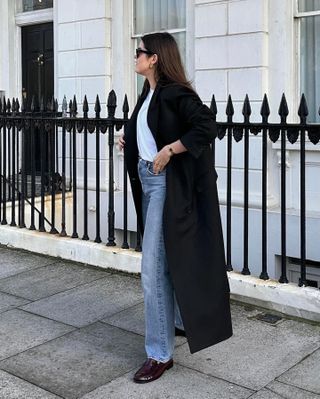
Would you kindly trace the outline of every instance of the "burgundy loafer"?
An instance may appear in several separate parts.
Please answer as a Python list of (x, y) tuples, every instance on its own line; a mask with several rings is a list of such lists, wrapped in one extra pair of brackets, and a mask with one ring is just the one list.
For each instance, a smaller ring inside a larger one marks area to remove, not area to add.
[(159, 378), (164, 372), (166, 370), (170, 369), (173, 365), (173, 361), (171, 358), (168, 362), (162, 363), (150, 358), (148, 358), (144, 363), (140, 369), (135, 373), (134, 378), (134, 382), (139, 383), (145, 383), (153, 381)]

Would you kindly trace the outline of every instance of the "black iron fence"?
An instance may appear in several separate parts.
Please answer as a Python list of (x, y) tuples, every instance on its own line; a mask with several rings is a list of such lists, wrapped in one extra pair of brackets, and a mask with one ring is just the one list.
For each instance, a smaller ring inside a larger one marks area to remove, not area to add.
[[(126, 96), (123, 105), (121, 119), (115, 116), (117, 102), (115, 93), (111, 90), (107, 102), (107, 117), (101, 117), (101, 104), (97, 95), (94, 110), (94, 116), (89, 117), (89, 108), (86, 96), (83, 101), (81, 116), (75, 98), (67, 104), (65, 98), (62, 105), (62, 112), (58, 112), (57, 100), (52, 99), (45, 108), (43, 100), (38, 108), (34, 100), (28, 110), (24, 101), (20, 110), (19, 100), (0, 100), (0, 198), (1, 202), (0, 217), (2, 226), (7, 224), (10, 218), (10, 226), (26, 227), (32, 230), (36, 230), (36, 213), (38, 217), (38, 231), (48, 231), (52, 234), (67, 235), (66, 220), (71, 220), (72, 226), (68, 226), (71, 238), (78, 238), (78, 223), (81, 222), (82, 240), (92, 239), (98, 243), (102, 242), (100, 226), (107, 223), (107, 238), (103, 241), (109, 246), (115, 246), (115, 226), (114, 153), (115, 131), (121, 129), (127, 123), (129, 110)], [(307, 285), (306, 266), (306, 140), (317, 146), (320, 139), (320, 125), (307, 123), (308, 108), (303, 94), (298, 111), (300, 123), (287, 123), (288, 109), (285, 96), (282, 97), (279, 109), (280, 123), (268, 123), (270, 113), (267, 96), (265, 94), (261, 108), (261, 122), (250, 122), (251, 108), (247, 95), (243, 105), (243, 122), (233, 122), (234, 110), (232, 100), (229, 95), (226, 111), (227, 122), (217, 122), (218, 134), (212, 145), (213, 164), (216, 157), (216, 141), (225, 139), (227, 144), (226, 159), (227, 172), (226, 187), (226, 228), (225, 235), (227, 270), (233, 270), (231, 258), (232, 252), (232, 151), (234, 142), (243, 142), (243, 263), (242, 274), (250, 275), (248, 262), (250, 246), (249, 239), (249, 176), (250, 136), (261, 137), (262, 156), (261, 161), (262, 178), (261, 183), (261, 279), (268, 280), (268, 238), (267, 178), (268, 158), (267, 154), (268, 142), (280, 143), (280, 163), (281, 273), (279, 281), (283, 283), (288, 282), (286, 265), (287, 259), (287, 246), (286, 149), (292, 144), (299, 143), (300, 165), (300, 273), (299, 286)], [(88, 136), (94, 136), (95, 146), (95, 230), (95, 235), (89, 238), (88, 227)], [(108, 183), (107, 191), (108, 199), (108, 212), (101, 215), (101, 135), (107, 135)], [(122, 248), (129, 248), (128, 237), (128, 195), (127, 172), (124, 164), (123, 177)], [(81, 197), (77, 184), (79, 180), (77, 158), (83, 162), (83, 183), (81, 189)], [(211, 104), (211, 109), (215, 117), (218, 113), (214, 95)], [(83, 153), (79, 157), (77, 141), (81, 134)], [(66, 198), (69, 194), (72, 211), (67, 215)], [(25, 209), (28, 204), (30, 212), (29, 221), (26, 224)], [(136, 250), (141, 250), (139, 233), (137, 233)], [(58, 227), (56, 220), (56, 209), (58, 205), (60, 210)], [(82, 201), (82, 215), (78, 209), (79, 201)], [(7, 212), (11, 205), (10, 216)], [(46, 206), (45, 201), (49, 202), (50, 206)]]

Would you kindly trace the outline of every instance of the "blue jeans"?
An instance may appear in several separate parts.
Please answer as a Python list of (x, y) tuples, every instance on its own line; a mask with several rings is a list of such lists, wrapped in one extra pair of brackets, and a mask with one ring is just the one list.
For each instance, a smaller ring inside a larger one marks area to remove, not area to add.
[(143, 212), (144, 232), (142, 248), (142, 254), (141, 277), (144, 296), (145, 330), (145, 346), (147, 357), (161, 362), (165, 362), (173, 358), (175, 330), (175, 326), (184, 330), (179, 309), (176, 301), (170, 274), (167, 263), (163, 234), (163, 211), (166, 192), (166, 179), (165, 170), (156, 176), (153, 172), (153, 166), (152, 162), (139, 159), (138, 169), (143, 193), (142, 204)]

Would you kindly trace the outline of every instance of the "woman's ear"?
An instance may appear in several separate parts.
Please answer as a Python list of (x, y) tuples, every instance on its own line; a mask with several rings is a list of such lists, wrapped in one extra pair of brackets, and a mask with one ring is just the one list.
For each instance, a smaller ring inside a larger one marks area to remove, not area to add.
[(157, 54), (153, 54), (152, 56), (152, 60), (151, 60), (153, 64), (156, 64), (158, 62), (158, 58)]

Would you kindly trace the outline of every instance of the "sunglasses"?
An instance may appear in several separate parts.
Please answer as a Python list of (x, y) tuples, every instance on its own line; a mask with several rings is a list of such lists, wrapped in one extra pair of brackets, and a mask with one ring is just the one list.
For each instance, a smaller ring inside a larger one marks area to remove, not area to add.
[(140, 58), (139, 57), (142, 53), (150, 55), (153, 55), (154, 53), (152, 51), (140, 48), (138, 48), (135, 50), (136, 56), (136, 58)]

